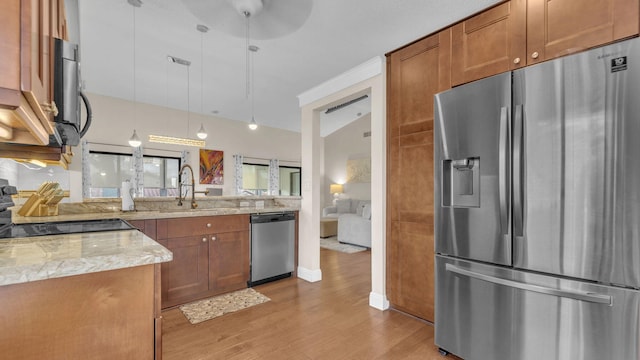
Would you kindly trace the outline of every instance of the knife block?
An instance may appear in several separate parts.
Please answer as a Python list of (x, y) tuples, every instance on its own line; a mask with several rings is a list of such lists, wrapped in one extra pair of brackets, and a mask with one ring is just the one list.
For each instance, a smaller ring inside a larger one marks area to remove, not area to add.
[(58, 204), (52, 205), (39, 204), (39, 205), (35, 213), (30, 215), (31, 216), (57, 216), (58, 214)]

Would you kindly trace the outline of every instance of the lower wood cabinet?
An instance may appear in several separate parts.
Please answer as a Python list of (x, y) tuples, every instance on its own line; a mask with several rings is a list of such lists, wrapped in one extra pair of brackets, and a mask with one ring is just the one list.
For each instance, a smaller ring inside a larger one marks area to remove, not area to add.
[(221, 292), (232, 291), (241, 287), (245, 287), (249, 278), (250, 244), (248, 231), (238, 231), (234, 232), (222, 233), (213, 236), (212, 241), (209, 242), (209, 289), (215, 289)]
[(208, 291), (209, 287), (209, 245), (208, 236), (204, 235), (201, 240), (200, 236), (185, 237), (163, 240), (159, 242), (173, 253), (173, 261), (169, 262), (163, 267), (162, 276), (163, 284), (161, 292), (163, 303), (170, 300), (176, 300), (193, 297), (204, 292)]
[(154, 300), (156, 288), (155, 281), (157, 263), (142, 266), (8, 285), (0, 286), (0, 326), (0, 358), (5, 359), (155, 359), (161, 359), (160, 335), (161, 319)]
[(201, 217), (162, 219), (157, 220), (157, 241), (173, 253), (173, 261), (162, 264), (162, 284), (161, 288), (162, 308), (171, 307), (209, 296), (245, 288), (249, 278), (250, 254), (249, 231), (249, 215), (202, 216)]

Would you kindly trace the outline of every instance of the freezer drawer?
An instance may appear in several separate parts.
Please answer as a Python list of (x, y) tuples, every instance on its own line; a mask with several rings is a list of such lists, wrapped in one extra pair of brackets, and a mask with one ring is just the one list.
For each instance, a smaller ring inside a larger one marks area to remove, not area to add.
[(446, 257), (436, 256), (436, 317), (435, 342), (438, 346), (467, 360), (513, 359), (528, 360), (580, 359), (585, 360), (618, 359), (640, 359), (639, 346), (639, 318), (640, 292), (634, 290), (564, 279)]

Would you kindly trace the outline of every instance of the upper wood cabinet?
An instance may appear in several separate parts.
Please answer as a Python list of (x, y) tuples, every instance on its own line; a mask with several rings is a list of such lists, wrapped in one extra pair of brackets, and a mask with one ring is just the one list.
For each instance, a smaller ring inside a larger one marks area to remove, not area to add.
[(638, 0), (527, 0), (527, 65), (577, 52), (638, 34), (639, 30), (639, 14), (640, 8)]
[(595, 47), (638, 34), (639, 30), (639, 14), (640, 6), (638, 0), (510, 0), (452, 26), (452, 82), (454, 86), (525, 66)]
[(66, 25), (63, 0), (4, 0), (0, 6), (0, 141), (12, 143), (38, 145), (49, 145), (49, 135), (54, 133), (53, 117), (57, 110), (53, 98), (53, 48), (54, 36), (66, 38)]
[(512, 0), (497, 6), (457, 24), (452, 27), (452, 48), (451, 79), (454, 86), (517, 68), (526, 65), (526, 12), (525, 0)]

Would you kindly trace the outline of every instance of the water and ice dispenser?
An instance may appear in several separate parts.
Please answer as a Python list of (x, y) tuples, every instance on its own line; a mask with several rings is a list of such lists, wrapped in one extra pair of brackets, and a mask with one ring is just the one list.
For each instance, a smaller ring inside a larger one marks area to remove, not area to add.
[(442, 196), (443, 206), (456, 207), (480, 207), (480, 157), (468, 157), (468, 158), (452, 160), (444, 160), (442, 163), (443, 168), (442, 175)]

